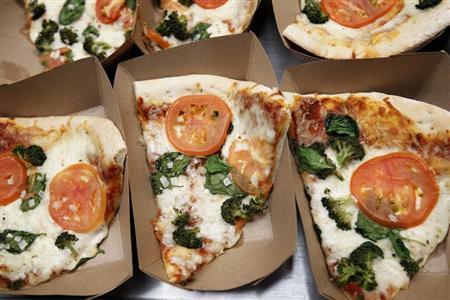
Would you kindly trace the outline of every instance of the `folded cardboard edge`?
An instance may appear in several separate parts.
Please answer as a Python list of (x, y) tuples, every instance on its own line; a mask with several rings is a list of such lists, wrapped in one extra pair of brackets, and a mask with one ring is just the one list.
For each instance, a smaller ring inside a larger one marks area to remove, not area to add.
[[(80, 282), (80, 286), (88, 286), (85, 290), (79, 291), (72, 291), (69, 289), (60, 290), (56, 292), (51, 292), (51, 285), (66, 280), (72, 280), (74, 275), (84, 273), (94, 274), (95, 270), (91, 268), (82, 268), (74, 272), (67, 272), (47, 282), (32, 288), (19, 291), (2, 291), (3, 294), (22, 295), (65, 295), (88, 296), (104, 294), (117, 287), (132, 276), (132, 264), (129, 209), (128, 163), (125, 161), (123, 193), (121, 199), (121, 205), (117, 214), (113, 222), (120, 216), (121, 222), (120, 232), (121, 236), (123, 256), (122, 260), (116, 261), (110, 264), (114, 272), (110, 283), (104, 284), (100, 286), (91, 281), (91, 285)], [(87, 58), (74, 63), (75, 65), (66, 65), (57, 70), (50, 71), (47, 73), (36, 75), (24, 80), (1, 88), (10, 89), (19, 88), (25, 84), (33, 84), (43, 86), (45, 82), (74, 69), (79, 70), (78, 66), (83, 65), (82, 69), (86, 72), (94, 73), (97, 83), (98, 100), (100, 104), (104, 106), (107, 117), (112, 119), (123, 135), (123, 128), (122, 123), (112, 88), (100, 63), (95, 58)], [(73, 286), (73, 284), (67, 284), (67, 286)], [(54, 113), (49, 114), (54, 116)]]
[[(144, 35), (143, 28), (144, 24), (148, 24), (151, 26), (156, 26), (157, 22), (156, 18), (158, 15), (157, 11), (159, 8), (155, 0), (139, 0), (140, 2), (138, 9), (138, 23), (136, 24), (135, 31), (134, 42), (142, 53), (145, 54), (153, 53), (154, 51), (148, 48), (144, 39)], [(244, 32), (248, 31), (252, 23), (255, 16), (257, 10), (262, 0), (258, 0), (255, 10), (249, 21), (249, 22)]]
[[(134, 59), (120, 64), (117, 71), (114, 88), (119, 98), (119, 103), (124, 121), (126, 130), (142, 131), (134, 114), (134, 93), (133, 82), (137, 80), (194, 74), (212, 74), (226, 76), (226, 74), (218, 74), (217, 69), (213, 72), (205, 72), (203, 67), (197, 64), (192, 69), (203, 72), (187, 71), (180, 72), (176, 67), (168, 72), (163, 70), (156, 71), (157, 75), (147, 76), (140, 71), (157, 60), (171, 61), (171, 56), (176, 55), (180, 51), (177, 47), (153, 54)], [(154, 234), (149, 221), (154, 213), (142, 214), (142, 206), (136, 195), (142, 187), (136, 186), (137, 182), (133, 178), (140, 175), (134, 173), (134, 166), (142, 165), (142, 160), (134, 160), (134, 153), (138, 134), (127, 132), (126, 136), (130, 157), (131, 183), (132, 199), (136, 228), (137, 244), (140, 269), (145, 273), (166, 282), (167, 278), (163, 270), (160, 256), (159, 245), (153, 245), (152, 248), (157, 250), (152, 254), (148, 247), (144, 248), (148, 239), (139, 238), (139, 236), (147, 237), (150, 233), (153, 239)], [(195, 51), (197, 57), (204, 57), (196, 51), (206, 51), (215, 45), (219, 50), (223, 43), (228, 44), (238, 41), (249, 50), (245, 51), (241, 46), (238, 52), (242, 55), (242, 53), (248, 53), (247, 66), (240, 78), (235, 79), (257, 81), (249, 75), (249, 66), (253, 64), (260, 65), (254, 70), (261, 70), (266, 78), (263, 82), (267, 85), (276, 86), (277, 82), (269, 61), (260, 43), (252, 33), (245, 33), (240, 35), (221, 37), (187, 45), (183, 52)], [(296, 245), (296, 214), (294, 197), (290, 200), (285, 200), (292, 206), (286, 209), (287, 214), (291, 216), (292, 230), (289, 234), (278, 236), (269, 243), (279, 258), (272, 262), (264, 262), (270, 266), (261, 271), (239, 282), (239, 278), (229, 284), (222, 282), (215, 286), (205, 285), (198, 278), (184, 287), (188, 289), (203, 290), (226, 290), (250, 283), (273, 272), (285, 261), (294, 254)], [(285, 146), (284, 159), (288, 171), (287, 190), (291, 185), (291, 178), (289, 170), (289, 153)], [(229, 58), (233, 55), (222, 50), (223, 55), (219, 54), (219, 61), (222, 57)], [(145, 160), (145, 152), (143, 148), (137, 150)], [(152, 196), (149, 186), (143, 188)], [(214, 62), (209, 64), (209, 69), (214, 69)], [(253, 77), (262, 76), (254, 73)], [(237, 249), (233, 248), (226, 251), (232, 251)], [(262, 240), (259, 244), (266, 244)], [(151, 206), (155, 207), (154, 201)], [(147, 166), (147, 162), (143, 163)]]
[[(320, 294), (328, 299), (334, 299), (343, 300), (347, 299), (343, 293), (330, 281), (328, 270), (324, 255), (322, 251), (320, 242), (314, 230), (312, 216), (310, 212), (310, 208), (309, 203), (304, 192), (304, 186), (301, 177), (298, 173), (294, 158), (291, 155), (291, 162), (292, 172), (298, 174), (293, 176), (294, 187), (297, 205), (300, 213), (306, 239), (307, 243), (307, 250), (311, 268), (316, 285)], [(428, 273), (420, 272), (411, 282), (408, 288), (400, 292), (396, 297), (398, 299), (406, 299), (413, 296), (415, 292), (423, 292), (420, 289), (426, 286), (426, 281), (433, 280), (436, 285), (433, 291), (434, 295), (434, 299), (446, 299), (448, 294), (450, 275), (448, 272), (444, 272)], [(450, 56), (444, 52), (426, 53), (406, 54), (403, 56), (415, 59), (420, 59), (435, 58), (435, 64), (432, 68), (432, 72), (428, 74), (428, 78), (418, 92), (422, 98), (426, 92), (429, 92), (429, 84), (436, 88), (442, 87), (442, 85), (435, 85), (432, 80), (439, 76), (450, 75)], [(336, 63), (338, 61), (319, 61), (287, 68), (284, 73), (282, 81), (280, 85), (280, 90), (301, 93), (302, 89), (299, 85), (301, 78), (298, 73), (299, 70), (309, 66), (322, 66)], [(357, 60), (348, 60), (353, 64), (364, 63), (364, 61), (370, 61), (375, 64), (384, 60), (384, 61), (402, 59), (397, 57), (368, 60), (370, 59)], [(444, 239), (443, 243), (449, 244), (449, 233), (447, 233), (446, 243)], [(447, 251), (447, 261), (450, 262), (450, 251)], [(447, 100), (445, 109), (449, 109), (450, 104)], [(328, 92), (322, 93), (338, 93), (347, 91), (338, 91)], [(340, 61), (339, 64), (345, 64), (345, 61)], [(310, 93), (313, 91), (308, 91), (305, 93)], [(422, 285), (417, 285), (420, 281)]]

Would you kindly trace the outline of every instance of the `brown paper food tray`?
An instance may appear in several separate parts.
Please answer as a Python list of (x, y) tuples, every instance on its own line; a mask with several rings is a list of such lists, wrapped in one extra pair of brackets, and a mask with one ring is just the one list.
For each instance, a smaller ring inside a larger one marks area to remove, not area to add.
[[(0, 87), (0, 117), (28, 117), (69, 115), (95, 107), (103, 106), (106, 117), (112, 120), (123, 134), (123, 128), (117, 104), (114, 100), (115, 96), (108, 79), (99, 62), (93, 58), (86, 58), (25, 80), (17, 83)], [(105, 293), (115, 288), (132, 276), (132, 263), (129, 212), (129, 191), (127, 167), (125, 165), (124, 185), (120, 208), (111, 225), (109, 234), (99, 248), (105, 250), (105, 254), (100, 254), (72, 273), (66, 273), (47, 282), (32, 288), (9, 292), (1, 291), (0, 293), (18, 295), (60, 295), (91, 296)]]
[[(23, 0), (0, 0), (0, 85), (13, 83), (43, 72), (43, 67), (39, 60), (38, 53), (34, 46), (29, 39), (28, 35), (24, 33), (26, 21), (26, 18)], [(134, 30), (132, 35), (126, 40), (124, 44), (102, 62), (103, 67), (105, 68), (108, 74), (113, 73), (119, 61), (127, 58), (129, 52), (133, 46), (134, 34)], [(136, 18), (135, 27), (137, 23), (137, 12)]]
[[(450, 111), (450, 88), (449, 84), (450, 74), (450, 57), (445, 53), (422, 53), (403, 55), (389, 58), (316, 62), (288, 68), (285, 72), (281, 86), (283, 90), (305, 94), (314, 93), (330, 94), (348, 92), (379, 92), (406, 97), (430, 103), (441, 107)], [(408, 289), (399, 293), (396, 299), (402, 300), (417, 299), (448, 299), (450, 286), (450, 240), (448, 233), (446, 238), (430, 257), (427, 263), (420, 273), (412, 280)], [(315, 282), (320, 294), (329, 299), (346, 299), (344, 295), (330, 280), (321, 246), (313, 227), (313, 222), (310, 212), (309, 202), (305, 199), (303, 184), (300, 175), (294, 175), (293, 179), (296, 198), (302, 221), (305, 234), (310, 262)], [(292, 173), (297, 173), (295, 163), (291, 162)]]
[[(135, 28), (135, 35), (134, 39), (135, 43), (140, 50), (145, 54), (153, 53), (155, 51), (150, 48), (144, 38), (143, 33), (143, 25), (146, 24), (153, 28), (158, 22), (162, 17), (160, 9), (158, 4), (156, 0), (137, 0), (140, 1), (138, 11), (138, 22)], [(249, 29), (252, 20), (261, 1), (262, 0), (258, 0), (257, 6), (250, 22), (245, 31)], [(237, 0), (240, 1), (248, 1), (246, 0)]]
[[(146, 159), (145, 149), (141, 141), (142, 131), (135, 115), (135, 99), (133, 81), (194, 74), (203, 74), (218, 75), (241, 80), (249, 80), (269, 86), (276, 86), (277, 82), (270, 63), (260, 43), (252, 33), (215, 38), (170, 49), (141, 57), (119, 64), (115, 79), (114, 89), (118, 97), (120, 109), (124, 123), (129, 156), (132, 200), (136, 232), (137, 246), (140, 270), (163, 281), (168, 282), (163, 266), (159, 245), (155, 238), (151, 221), (156, 217), (156, 206), (149, 180), (150, 171)], [(204, 268), (196, 275), (194, 280), (180, 287), (196, 290), (227, 290), (253, 282), (273, 272), (295, 252), (296, 234), (296, 216), (294, 196), (291, 184), (291, 175), (288, 149), (284, 146), (284, 153), (280, 161), (279, 170), (269, 202), (270, 210), (263, 216), (259, 216), (245, 226), (242, 238), (234, 248), (228, 250)]]
[[(292, 51), (301, 58), (303, 62), (310, 62), (324, 59), (319, 57), (297, 45), (288, 39), (283, 36), (283, 32), (287, 26), (291, 24), (296, 22), (296, 16), (301, 14), (300, 7), (300, 0), (272, 0), (272, 3), (277, 26), (278, 31), (285, 47)], [(417, 51), (421, 49), (427, 45), (443, 33), (443, 31), (438, 34), (414, 48), (404, 53), (409, 53)]]

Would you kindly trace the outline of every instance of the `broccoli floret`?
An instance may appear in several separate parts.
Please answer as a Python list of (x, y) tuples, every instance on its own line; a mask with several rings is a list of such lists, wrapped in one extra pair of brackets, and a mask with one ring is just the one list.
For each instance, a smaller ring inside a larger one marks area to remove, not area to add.
[(211, 25), (206, 23), (200, 22), (194, 27), (191, 33), (191, 37), (193, 41), (196, 41), (206, 39), (210, 37), (210, 33), (207, 32), (207, 30)]
[(90, 24), (83, 30), (82, 35), (86, 37), (87, 36), (92, 35), (98, 37), (100, 34), (97, 28), (94, 26)]
[(400, 264), (403, 268), (404, 270), (407, 274), (410, 279), (411, 279), (420, 271), (420, 267), (419, 264), (421, 261), (422, 260), (416, 261), (411, 258), (409, 259), (402, 259), (400, 260)]
[(193, 4), (193, 0), (178, 0), (178, 2), (184, 6), (189, 7)]
[(77, 251), (75, 250), (73, 246), (76, 241), (78, 241), (78, 239), (75, 235), (71, 234), (70, 234), (66, 231), (58, 235), (58, 236), (55, 241), (55, 246), (61, 250), (66, 248), (67, 247), (70, 251), (73, 257), (77, 257), (78, 255)]
[(173, 35), (177, 39), (181, 41), (187, 40), (190, 36), (187, 30), (187, 19), (184, 15), (180, 15), (176, 12), (171, 12), (155, 29), (158, 33), (164, 36), (169, 36)]
[(377, 284), (374, 272), (372, 266), (374, 259), (384, 257), (383, 251), (378, 246), (371, 242), (364, 242), (350, 254), (349, 258), (342, 258), (339, 262), (337, 268), (338, 275), (336, 281), (339, 286), (345, 286), (345, 285), (353, 282), (365, 290), (370, 291), (376, 288)]
[(328, 114), (325, 120), (325, 125), (326, 131), (329, 136), (347, 136), (357, 138), (359, 137), (359, 129), (357, 124), (355, 120), (354, 120), (350, 116), (346, 115)]
[(405, 245), (398, 231), (396, 230), (390, 230), (387, 234), (391, 242), (395, 252), (400, 259), (400, 263), (407, 274), (411, 279), (419, 272), (420, 268), (419, 264), (421, 259), (417, 262), (411, 257), (409, 249)]
[(328, 20), (328, 15), (324, 13), (321, 9), (319, 2), (317, 2), (313, 0), (306, 0), (305, 5), (302, 11), (302, 13), (306, 14), (307, 17), (310, 22), (314, 24), (322, 24), (327, 22)]
[(36, 145), (32, 145), (28, 147), (26, 147), (22, 145), (19, 145), (14, 148), (12, 152), (27, 162), (34, 166), (42, 166), (46, 159), (46, 155), (41, 147)]
[(419, 0), (419, 3), (415, 5), (415, 7), (422, 10), (425, 9), (432, 7), (433, 7), (439, 4), (442, 0)]
[(42, 16), (46, 11), (46, 7), (44, 3), (38, 3), (38, 1), (37, 0), (33, 0), (31, 1), (30, 1), (27, 8), (31, 15), (31, 20), (36, 20)]
[(351, 228), (352, 214), (348, 211), (353, 205), (354, 207), (354, 202), (351, 196), (347, 196), (335, 198), (330, 195), (330, 190), (326, 188), (325, 193), (327, 196), (322, 198), (321, 201), (323, 205), (328, 211), (328, 216), (336, 222), (337, 227), (343, 230), (350, 230)]
[(243, 203), (243, 197), (235, 197), (225, 200), (221, 207), (221, 215), (225, 222), (234, 225), (236, 218), (240, 218), (246, 220), (251, 219), (254, 215), (262, 213), (267, 207), (267, 205), (264, 197), (258, 196), (249, 200), (248, 204)]
[(61, 41), (66, 44), (69, 45), (71, 45), (77, 42), (78, 37), (77, 33), (76, 33), (69, 28), (67, 26), (66, 28), (62, 28), (59, 32)]
[(110, 49), (111, 47), (108, 43), (100, 41), (95, 41), (93, 37), (93, 36), (90, 35), (85, 38), (85, 40), (83, 44), (83, 48), (87, 53), (95, 56), (101, 61), (105, 59), (106, 57), (106, 50)]
[(36, 40), (35, 39), (35, 44), (39, 52), (42, 53), (49, 52), (53, 50), (51, 46), (54, 40), (54, 34), (58, 31), (58, 27), (59, 28), (57, 23), (49, 19), (49, 20), (45, 19), (42, 23), (42, 28)]
[(305, 171), (317, 175), (318, 178), (323, 179), (327, 177), (332, 174), (336, 175), (340, 180), (344, 179), (340, 173), (336, 169), (335, 165), (327, 156), (324, 151), (324, 146), (318, 143), (315, 143), (307, 147), (303, 145), (299, 145), (293, 140), (291, 140), (291, 145), (293, 152), (297, 162), (298, 168), (301, 171)]
[(179, 245), (187, 248), (194, 249), (201, 248), (202, 246), (202, 240), (196, 236), (199, 231), (199, 228), (187, 229), (183, 226), (179, 226), (173, 233), (172, 235), (175, 242)]
[(181, 211), (182, 210), (175, 209), (176, 214), (177, 213), (176, 217), (172, 223), (173, 224), (176, 226), (184, 226), (188, 224), (190, 217), (189, 213)]
[(337, 160), (340, 166), (344, 167), (354, 160), (361, 160), (365, 155), (364, 149), (357, 138), (345, 136), (339, 137), (331, 137), (329, 140), (331, 146), (333, 150), (337, 152)]
[(18, 290), (22, 289), (25, 283), (24, 280), (20, 279), (14, 281), (12, 281), (7, 285), (8, 289), (14, 290)]

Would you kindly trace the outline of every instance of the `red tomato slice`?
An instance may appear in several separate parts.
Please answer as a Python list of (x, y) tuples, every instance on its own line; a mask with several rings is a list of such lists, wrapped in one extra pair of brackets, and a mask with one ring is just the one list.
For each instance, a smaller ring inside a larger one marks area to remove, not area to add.
[(275, 150), (275, 146), (262, 139), (245, 139), (234, 141), (230, 148), (228, 162), (234, 168), (231, 172), (233, 179), (241, 189), (250, 194), (257, 195), (259, 194), (268, 195), (271, 188), (271, 184), (269, 181), (270, 172), (274, 164)]
[(106, 209), (106, 190), (97, 170), (92, 166), (86, 163), (78, 163), (68, 167), (60, 172), (55, 176), (50, 184), (50, 199), (48, 209), (53, 220), (64, 229), (82, 233), (91, 231), (95, 229), (104, 222), (104, 218)]
[(364, 214), (377, 223), (386, 227), (401, 228), (407, 228), (416, 226), (422, 223), (428, 216), (434, 207), (439, 196), (439, 189), (432, 171), (428, 169), (426, 162), (420, 156), (407, 152), (397, 152), (374, 158), (364, 163), (354, 172), (350, 183), (351, 193), (357, 200), (358, 205)]
[(18, 157), (11, 153), (4, 153), (0, 155), (0, 206), (4, 206), (9, 204), (13, 202), (18, 199), (22, 191), (26, 190), (27, 186), (27, 170), (24, 164)]
[(377, 19), (383, 16), (391, 10), (397, 0), (326, 0), (322, 0), (322, 10), (327, 13), (332, 20), (344, 26), (352, 28), (359, 28), (367, 25), (373, 22)]
[(227, 2), (227, 0), (194, 0), (195, 3), (200, 6), (206, 9), (213, 9), (221, 6)]
[(104, 24), (110, 24), (115, 22), (120, 16), (120, 12), (122, 8), (125, 4), (125, 0), (97, 0), (96, 3), (96, 16), (99, 21)]
[(184, 154), (195, 156), (204, 156), (212, 154), (218, 151), (221, 147), (225, 140), (232, 116), (231, 110), (225, 102), (218, 97), (213, 95), (191, 95), (189, 96), (184, 96), (175, 101), (170, 107), (167, 112), (166, 123), (166, 130), (169, 140), (175, 148)]

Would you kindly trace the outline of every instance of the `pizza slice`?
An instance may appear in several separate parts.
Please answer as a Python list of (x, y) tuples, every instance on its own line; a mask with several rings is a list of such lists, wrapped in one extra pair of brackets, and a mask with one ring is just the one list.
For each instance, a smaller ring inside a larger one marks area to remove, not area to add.
[(42, 64), (49, 69), (89, 56), (96, 56), (101, 62), (122, 46), (130, 35), (134, 27), (134, 11), (136, 7), (136, 0), (24, 0), (27, 19), (27, 31), (30, 39), (37, 49)]
[(119, 131), (110, 120), (96, 117), (67, 116), (63, 117), (20, 118), (0, 118), (0, 266), (0, 289), (19, 289), (35, 286), (67, 271), (72, 271), (101, 252), (98, 247), (108, 234), (108, 228), (119, 207), (123, 183), (123, 172), (126, 147)]
[(295, 158), (310, 201), (311, 211), (332, 280), (352, 299), (391, 299), (401, 290), (407, 288), (411, 280), (426, 263), (433, 251), (444, 239), (449, 228), (450, 162), (450, 143), (449, 112), (429, 104), (395, 96), (377, 93), (357, 93), (351, 94), (297, 96), (292, 107), (292, 124), (289, 134), (291, 149)]
[(283, 32), (283, 36), (311, 53), (324, 58), (339, 59), (385, 57), (402, 53), (418, 48), (437, 35), (450, 25), (450, 0), (304, 0), (297, 1), (301, 12), (296, 18), (296, 22), (286, 27)]
[(149, 44), (149, 48), (157, 51), (163, 49), (188, 43), (208, 38), (240, 33), (244, 32), (247, 28), (257, 7), (258, 1), (256, 0), (239, 1), (227, 0), (164, 0), (160, 2), (161, 13), (163, 12), (163, 17), (154, 28), (144, 27), (144, 38)]
[(255, 215), (266, 210), (266, 202), (271, 190), (284, 139), (290, 120), (290, 114), (283, 96), (276, 90), (251, 82), (234, 80), (222, 77), (206, 75), (185, 76), (135, 82), (137, 116), (143, 129), (143, 136), (147, 149), (147, 158), (151, 171), (151, 182), (158, 209), (154, 225), (155, 236), (159, 240), (164, 265), (170, 282), (181, 283), (192, 278), (199, 269), (236, 244), (242, 235), (242, 227)]

